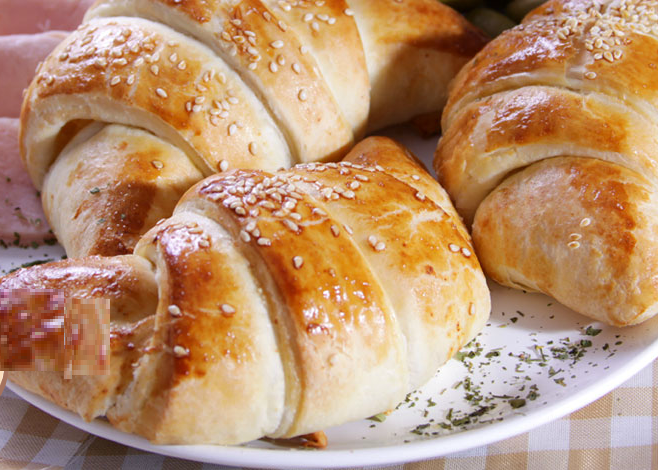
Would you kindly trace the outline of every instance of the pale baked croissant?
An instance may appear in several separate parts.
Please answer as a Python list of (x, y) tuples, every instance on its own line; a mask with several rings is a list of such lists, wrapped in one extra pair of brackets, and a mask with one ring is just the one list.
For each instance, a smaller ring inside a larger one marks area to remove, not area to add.
[(495, 39), (462, 70), (456, 79), (442, 121), (444, 134), (437, 149), (435, 167), (460, 212), (473, 226), (474, 243), (485, 272), (498, 282), (513, 287), (544, 292), (584, 315), (618, 326), (637, 323), (654, 315), (658, 309), (658, 212), (656, 186), (658, 179), (656, 146), (658, 91), (658, 3), (649, 0), (605, 1), (550, 1), (527, 16), (523, 23)]
[(29, 172), (42, 197), (49, 224), (70, 256), (129, 253), (140, 236), (162, 217), (168, 216), (183, 192), (202, 177), (232, 168), (275, 170), (299, 162), (336, 159), (345, 154), (365, 132), (441, 109), (447, 98), (447, 84), (465, 62), (486, 43), (482, 35), (454, 11), (434, 0), (242, 0), (105, 0), (96, 3), (87, 13), (84, 24), (63, 42), (42, 65), (27, 93), (22, 112), (21, 150)]
[(358, 145), (341, 163), (309, 163), (272, 174), (258, 170), (235, 170), (205, 179), (184, 195), (172, 217), (154, 227), (139, 241), (133, 255), (72, 259), (20, 270), (0, 280), (0, 289), (34, 288), (59, 289), (68, 296), (111, 299), (111, 375), (74, 378), (67, 382), (57, 373), (12, 372), (10, 380), (90, 419), (104, 414), (119, 429), (140, 434), (157, 443), (240, 443), (264, 436), (287, 437), (312, 432), (394, 408), (408, 392), (419, 386), (483, 327), (490, 310), (489, 291), (468, 237), (445, 192), (404, 149), (387, 138), (370, 138)]

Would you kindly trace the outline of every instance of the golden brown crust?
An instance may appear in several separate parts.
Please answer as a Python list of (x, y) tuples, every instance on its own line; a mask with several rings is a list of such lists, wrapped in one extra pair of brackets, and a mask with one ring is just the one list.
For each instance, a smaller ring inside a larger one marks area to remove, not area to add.
[[(447, 83), (473, 52), (484, 44), (484, 38), (458, 14), (433, 0), (382, 1), (342, 0), (281, 2), (277, 0), (246, 0), (239, 2), (181, 0), (100, 0), (87, 12), (84, 24), (61, 44), (44, 62), (27, 92), (21, 115), (21, 152), (33, 182), (40, 190), (48, 173), (51, 187), (61, 188), (74, 168), (54, 162), (74, 137), (78, 139), (77, 159), (98, 160), (81, 138), (81, 130), (97, 122), (141, 129), (152, 134), (157, 147), (174, 146), (190, 160), (187, 173), (176, 182), (191, 184), (193, 166), (204, 176), (234, 168), (276, 170), (300, 162), (335, 160), (344, 155), (365, 130), (369, 115), (373, 129), (439, 110), (445, 102)], [(130, 253), (136, 241), (152, 224), (154, 215), (171, 207), (172, 192), (144, 177), (118, 174), (116, 197), (99, 199), (91, 206), (80, 190), (73, 201), (49, 191), (46, 201), (49, 219), (61, 223), (55, 230), (70, 256)], [(91, 229), (91, 221), (115, 219), (129, 208), (136, 218), (128, 223), (112, 221), (113, 235)], [(116, 162), (106, 165), (138, 172), (140, 165)], [(87, 166), (76, 174), (87, 176), (85, 183), (95, 179), (94, 171)], [(85, 224), (85, 237), (78, 239), (73, 227)], [(76, 219), (79, 223), (70, 225), (64, 222)]]
[(110, 375), (83, 376), (77, 375), (66, 381), (62, 372), (37, 372), (33, 371), (13, 372), (9, 374), (10, 380), (68, 409), (74, 410), (87, 420), (106, 414), (118, 396), (132, 379), (132, 362), (143, 353), (144, 342), (152, 328), (152, 317), (157, 301), (157, 287), (148, 263), (141, 259), (132, 257), (107, 258), (92, 257), (81, 260), (67, 260), (20, 270), (0, 279), (0, 290), (30, 289), (39, 290), (57, 290), (66, 298), (72, 297), (86, 299), (109, 299), (111, 323), (110, 336)]
[[(486, 272), (503, 284), (543, 291), (581, 313), (614, 325), (634, 324), (655, 314), (658, 295), (653, 285), (654, 265), (651, 244), (654, 230), (647, 198), (652, 199), (658, 178), (655, 143), (657, 91), (656, 53), (658, 37), (654, 29), (658, 3), (646, 0), (615, 1), (551, 0), (531, 13), (521, 25), (502, 34), (465, 66), (456, 78), (442, 120), (444, 134), (437, 148), (434, 165), (440, 180), (469, 224), (475, 217), (474, 232), (478, 254)], [(588, 238), (569, 240), (570, 233), (579, 238), (578, 222), (595, 217), (598, 225), (587, 227)], [(598, 188), (598, 197), (591, 201), (590, 188)], [(648, 253), (643, 265), (642, 251)]]
[(504, 284), (547, 293), (579, 313), (618, 326), (635, 324), (653, 316), (658, 310), (658, 288), (654, 274), (658, 259), (654, 244), (658, 234), (655, 187), (639, 174), (614, 164), (593, 159), (562, 157), (536, 163), (509, 178), (487, 197), (478, 210), (473, 229), (474, 241), (486, 272), (495, 280)]
[[(265, 436), (290, 438), (394, 408), (410, 390), (421, 385), (485, 324), (491, 306), (487, 287), (467, 234), (452, 210), (441, 210), (443, 193), (430, 186), (437, 185), (400, 146), (385, 138), (372, 138), (357, 147), (347, 161), (340, 163), (309, 163), (275, 173), (236, 170), (202, 180), (183, 196), (172, 217), (153, 227), (139, 242), (133, 255), (114, 258), (89, 258), (67, 261), (69, 266), (116, 262), (119, 266), (141, 264), (155, 268), (147, 277), (158, 282), (158, 302), (115, 325), (113, 349), (119, 356), (109, 392), (90, 392), (103, 406), (84, 402), (74, 409), (89, 418), (103, 410), (114, 427), (144, 436), (157, 443), (196, 443), (233, 444)], [(68, 394), (82, 391), (48, 375), (52, 383), (39, 392), (65, 407), (73, 407)], [(95, 283), (68, 271), (67, 285), (80, 285), (83, 291)], [(54, 277), (45, 265), (34, 275), (25, 270), (20, 278)], [(100, 270), (90, 270), (99, 285), (109, 279)], [(126, 344), (131, 334), (138, 337), (137, 353)], [(116, 284), (127, 293), (140, 287)]]
[[(311, 161), (342, 156), (353, 141), (352, 129), (344, 120), (331, 92), (316, 66), (313, 54), (303, 52), (302, 46), (309, 48), (313, 45), (306, 42), (307, 36), (298, 37), (297, 30), (287, 26), (288, 18), (280, 16), (281, 8), (269, 8), (262, 0), (247, 0), (231, 5), (218, 1), (204, 2), (198, 5), (185, 2), (176, 4), (163, 0), (115, 0), (98, 5), (87, 13), (87, 19), (100, 15), (118, 17), (136, 15), (166, 24), (176, 30), (192, 36), (211, 49), (236, 72), (263, 103), (287, 139), (295, 161)], [(363, 102), (362, 113), (367, 111), (367, 102)], [(304, 14), (297, 10), (296, 15)], [(260, 167), (270, 169), (275, 167)]]
[(202, 173), (192, 165), (186, 155), (173, 146), (142, 130), (120, 125), (110, 125), (87, 129), (64, 149), (46, 177), (42, 191), (42, 200), (51, 227), (60, 242), (67, 247), (69, 256), (130, 254), (142, 234), (162, 218), (168, 217), (187, 188), (203, 177)]

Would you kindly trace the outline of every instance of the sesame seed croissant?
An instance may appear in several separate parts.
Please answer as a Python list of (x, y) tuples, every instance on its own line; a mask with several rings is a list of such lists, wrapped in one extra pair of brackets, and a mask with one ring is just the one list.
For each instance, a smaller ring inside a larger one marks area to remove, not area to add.
[(49, 223), (69, 256), (129, 254), (140, 236), (162, 217), (167, 217), (184, 191), (205, 176), (232, 168), (275, 170), (295, 163), (339, 159), (368, 131), (441, 109), (447, 98), (447, 84), (465, 62), (486, 43), (482, 35), (454, 11), (434, 0), (100, 0), (87, 12), (84, 23), (45, 60), (27, 92), (21, 115), (21, 151), (29, 172), (42, 197)]
[(289, 437), (313, 432), (394, 408), (409, 392), (425, 383), (457, 350), (480, 331), (490, 314), (490, 295), (469, 238), (446, 193), (403, 148), (389, 139), (373, 137), (362, 142), (341, 163), (308, 163), (274, 173), (257, 170), (234, 170), (199, 181), (179, 202), (172, 217), (153, 227), (138, 243), (133, 255), (71, 259), (20, 270), (0, 280), (0, 289), (33, 288), (59, 289), (68, 296), (109, 298), (111, 310), (111, 374), (106, 376), (75, 376), (67, 382), (57, 373), (13, 372), (10, 380), (90, 419), (104, 414), (116, 428), (144, 436), (159, 444), (236, 444), (265, 436)]
[(475, 247), (486, 274), (504, 285), (546, 293), (579, 313), (616, 326), (636, 324), (655, 315), (658, 310), (658, 205), (658, 160), (656, 108), (658, 104), (658, 2), (643, 0), (552, 0), (530, 13), (522, 23), (490, 43), (458, 74), (442, 117), (443, 135), (436, 152), (435, 169), (463, 218), (472, 223)]

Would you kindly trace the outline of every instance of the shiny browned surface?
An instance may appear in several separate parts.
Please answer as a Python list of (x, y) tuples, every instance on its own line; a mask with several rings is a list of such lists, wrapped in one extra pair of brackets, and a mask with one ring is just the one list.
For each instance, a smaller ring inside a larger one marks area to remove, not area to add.
[(61, 154), (46, 179), (42, 192), (42, 198), (54, 232), (62, 243), (67, 246), (69, 256), (130, 254), (139, 239), (157, 220), (170, 216), (177, 201), (191, 184), (202, 178), (202, 174), (192, 165), (184, 154), (174, 147), (146, 132), (124, 126), (111, 125), (100, 129), (98, 133), (80, 143), (75, 142)]
[[(553, 85), (604, 93), (628, 101), (631, 106), (643, 99), (655, 106), (658, 93), (658, 51), (649, 11), (655, 8), (655, 2), (640, 0), (614, 5), (609, 2), (595, 3), (581, 0), (567, 1), (554, 0), (545, 4), (531, 15), (519, 26), (505, 32), (485, 47), (459, 74), (454, 83), (444, 117), (444, 125), (469, 101), (523, 85)], [(632, 8), (645, 4), (650, 10), (633, 18)], [(620, 33), (606, 36), (605, 30), (618, 29)], [(569, 25), (570, 17), (578, 21), (576, 25)], [(594, 72), (595, 78), (586, 77), (587, 72)], [(602, 46), (601, 39), (608, 45)]]
[(658, 231), (655, 220), (655, 196), (652, 185), (638, 174), (617, 165), (592, 159), (572, 158), (556, 158), (537, 163), (508, 179), (487, 198), (478, 211), (474, 224), (474, 240), (486, 272), (496, 280), (507, 284), (511, 282), (547, 293), (579, 312), (619, 326), (636, 323), (655, 311), (654, 300), (658, 294), (658, 287), (653, 272), (658, 256), (655, 249), (655, 241)]
[(389, 139), (372, 138), (357, 147), (348, 161), (337, 163), (310, 163), (274, 173), (236, 169), (201, 181), (183, 196), (172, 217), (156, 225), (138, 243), (134, 255), (110, 258), (90, 257), (23, 271), (19, 278), (28, 283), (34, 275), (88, 296), (97, 285), (96, 294), (113, 298), (111, 375), (107, 379), (68, 384), (55, 376), (23, 375), (16, 382), (90, 418), (104, 413), (115, 427), (162, 444), (234, 444), (266, 436), (275, 438), (302, 435), (391, 409), (411, 390), (425, 383), (452, 355), (484, 326), (490, 310), (489, 292), (467, 234), (452, 210), (444, 211), (445, 196), (409, 153)]
[[(350, 236), (336, 236), (331, 227), (341, 224), (329, 216), (312, 210), (322, 208), (315, 199), (300, 191), (288, 187), (286, 182), (291, 175), (238, 172), (233, 181), (220, 178), (206, 180), (197, 192), (206, 197), (225, 191), (227, 195), (246, 184), (256, 186), (260, 183), (264, 191), (275, 190), (280, 182), (281, 193), (261, 194), (259, 190), (247, 191), (242, 199), (247, 212), (258, 208), (258, 217), (240, 216), (228, 207), (235, 199), (226, 197), (213, 216), (230, 228), (236, 239), (240, 230), (245, 231), (251, 221), (256, 222), (257, 238), (252, 235), (250, 245), (251, 255), (247, 255), (253, 264), (263, 264), (263, 270), (274, 283), (275, 290), (270, 292), (272, 321), (286, 332), (279, 332), (280, 341), (289, 340), (299, 376), (301, 394), (294, 423), (288, 433), (295, 434), (306, 428), (298, 428), (298, 422), (313, 421), (319, 410), (334, 410), (334, 416), (324, 416), (325, 423), (340, 419), (342, 412), (334, 404), (343, 401), (348, 407), (354, 383), (386, 364), (397, 362), (400, 352), (395, 323), (380, 286)], [(381, 376), (382, 384), (393, 385), (386, 376)], [(284, 215), (292, 212), (300, 215), (300, 220)], [(295, 266), (295, 257), (304, 259), (300, 267)], [(286, 203), (294, 204), (294, 209), (283, 209)], [(353, 371), (347, 376), (344, 366)], [(332, 366), (345, 362), (343, 368)], [(194, 189), (182, 201), (193, 195)]]
[[(627, 325), (647, 319), (658, 311), (658, 290), (654, 287), (655, 269), (652, 245), (655, 240), (652, 205), (658, 173), (655, 117), (658, 100), (658, 38), (655, 21), (658, 3), (652, 0), (632, 0), (623, 2), (579, 0), (551, 0), (527, 16), (522, 24), (500, 35), (471, 60), (456, 77), (442, 120), (444, 134), (437, 149), (433, 166), (467, 223), (475, 219), (474, 229), (478, 254), (486, 272), (504, 285), (541, 290), (581, 313), (614, 325)], [(597, 220), (597, 225), (585, 226), (591, 238), (580, 242), (580, 231), (566, 232), (577, 216), (584, 220)], [(569, 167), (561, 157), (579, 157)]]
[(64, 380), (61, 372), (11, 372), (10, 377), (12, 381), (69, 409), (74, 410), (88, 420), (104, 415), (116, 397), (130, 382), (133, 371), (132, 362), (143, 354), (146, 338), (152, 334), (152, 320), (157, 302), (157, 288), (147, 262), (130, 256), (109, 258), (93, 257), (77, 260), (70, 259), (19, 270), (0, 279), (0, 290), (30, 289), (35, 290), (55, 290), (67, 298), (74, 297), (84, 299), (110, 299), (110, 373), (106, 375), (85, 376), (75, 375), (69, 380)]
[[(429, 0), (417, 0), (400, 2), (385, 0), (387, 4), (387, 8), (381, 8), (378, 23), (381, 30), (379, 36), (389, 43), (396, 43), (403, 42), (418, 48), (431, 49), (442, 52), (449, 52), (466, 57), (471, 57), (479, 51), (487, 41), (483, 34), (471, 25), (458, 13), (445, 5)], [(410, 26), (406, 20), (409, 16), (414, 18), (414, 24)], [(381, 0), (363, 0), (374, 4), (381, 3)], [(410, 30), (414, 30), (416, 34), (410, 35)]]
[[(270, 8), (260, 0), (247, 0), (229, 5), (225, 2), (213, 1), (203, 3), (205, 21), (199, 21), (192, 13), (199, 7), (194, 2), (181, 4), (179, 9), (186, 13), (185, 19), (171, 19), (170, 2), (149, 0), (136, 2), (123, 0), (99, 5), (98, 10), (92, 10), (87, 17), (98, 15), (125, 16), (138, 16), (159, 22), (171, 24), (172, 28), (193, 37), (211, 49), (237, 72), (263, 103), (286, 137), (296, 160), (309, 161), (342, 156), (353, 141), (352, 131), (345, 122), (328, 87), (317, 68), (312, 51), (305, 54), (300, 51), (301, 45), (310, 46), (301, 41), (292, 26), (280, 26), (279, 21), (289, 24), (276, 3)], [(293, 8), (299, 16), (309, 11), (321, 10), (314, 3), (304, 9)], [(299, 100), (297, 96), (304, 90), (307, 99)], [(274, 41), (280, 41), (281, 46), (273, 48)], [(297, 72), (291, 67), (295, 62), (298, 67)], [(362, 104), (367, 110), (367, 101)]]
[(56, 292), (51, 291), (20, 289), (10, 290), (0, 289), (0, 368), (4, 370), (35, 370), (38, 366), (44, 370), (56, 370), (63, 371), (66, 366), (65, 333), (65, 307), (66, 299)]

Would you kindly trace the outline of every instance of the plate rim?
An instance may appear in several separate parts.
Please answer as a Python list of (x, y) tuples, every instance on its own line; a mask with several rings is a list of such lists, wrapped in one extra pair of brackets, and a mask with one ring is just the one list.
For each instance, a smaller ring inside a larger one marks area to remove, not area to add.
[(86, 423), (80, 416), (20, 387), (9, 379), (6, 387), (24, 400), (44, 412), (92, 435), (147, 452), (188, 460), (223, 465), (236, 465), (249, 468), (280, 468), (303, 469), (318, 468), (318, 463), (324, 468), (340, 468), (364, 466), (392, 465), (438, 458), (484, 446), (513, 437), (554, 421), (591, 403), (613, 390), (652, 363), (658, 356), (658, 336), (641, 350), (626, 367), (619, 367), (600, 379), (575, 392), (568, 400), (555, 402), (530, 412), (508, 417), (503, 421), (476, 428), (413, 442), (353, 449), (301, 450), (279, 450), (237, 446), (186, 445), (153, 445), (144, 438), (115, 429), (109, 423), (97, 419)]

